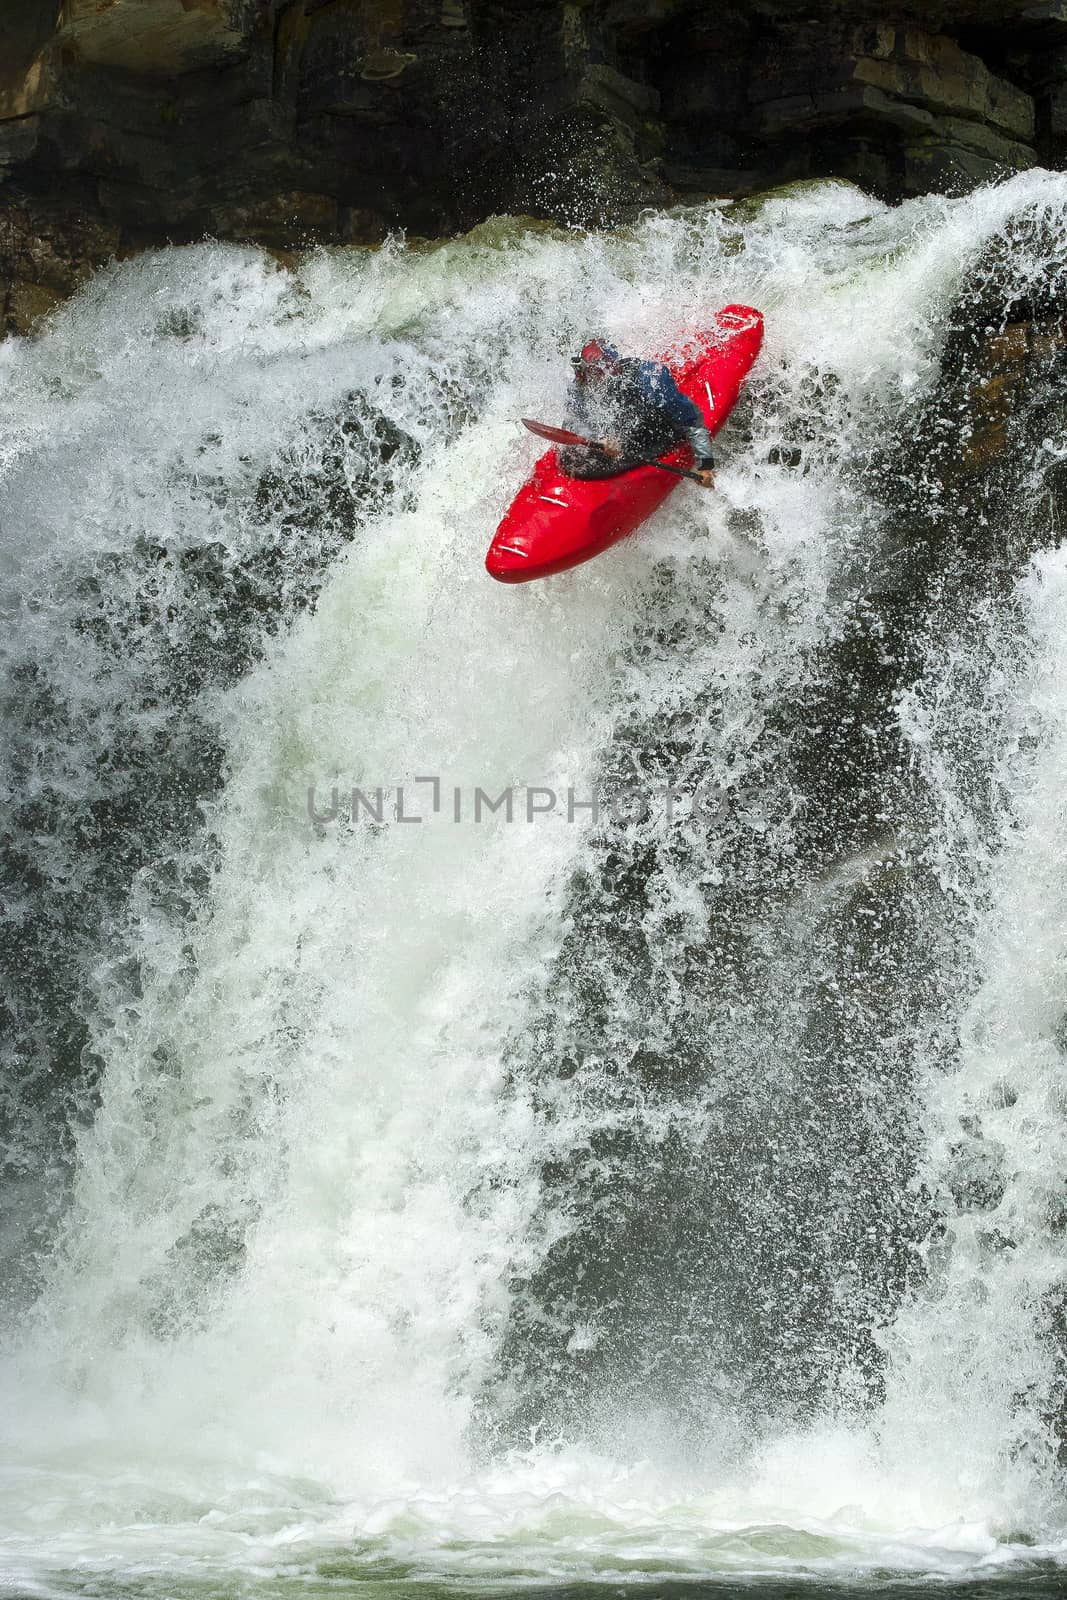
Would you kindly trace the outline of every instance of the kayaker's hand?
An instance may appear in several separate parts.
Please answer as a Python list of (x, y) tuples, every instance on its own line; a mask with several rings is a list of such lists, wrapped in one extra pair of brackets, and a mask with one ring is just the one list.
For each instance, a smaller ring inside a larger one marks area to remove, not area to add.
[(715, 486), (715, 469), (698, 470), (697, 475), (699, 481), (702, 486), (708, 489), (713, 489)]
[(612, 460), (617, 459), (621, 453), (619, 445), (612, 441), (604, 441), (599, 444), (598, 449), (607, 459)]

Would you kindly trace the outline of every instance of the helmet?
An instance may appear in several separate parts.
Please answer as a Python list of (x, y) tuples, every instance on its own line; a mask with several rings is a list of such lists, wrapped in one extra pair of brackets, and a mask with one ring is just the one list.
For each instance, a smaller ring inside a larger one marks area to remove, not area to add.
[(618, 353), (614, 347), (597, 339), (592, 339), (585, 344), (578, 356), (571, 358), (578, 383), (584, 383), (591, 372), (602, 373), (611, 367), (618, 359)]

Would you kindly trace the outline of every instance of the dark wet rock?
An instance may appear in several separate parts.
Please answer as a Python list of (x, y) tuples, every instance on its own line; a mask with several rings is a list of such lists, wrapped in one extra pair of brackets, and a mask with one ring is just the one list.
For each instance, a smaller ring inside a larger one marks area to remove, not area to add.
[(570, 5), (498, 0), (69, 0), (0, 0), (0, 280), (11, 328), (32, 323), (19, 307), (47, 292), (61, 294), (118, 251), (212, 235), (292, 250), (314, 242), (377, 242), (392, 228), (437, 237), (501, 212), (524, 211), (576, 225), (611, 223), (678, 196), (737, 195), (796, 177), (845, 176), (888, 198), (934, 189), (954, 191), (1042, 161), (1057, 163), (1067, 148), (1067, 15), (1063, 6), (969, 0), (929, 7), (816, 0), (803, 12), (774, 0), (711, 7), (700, 0), (604, 0)]

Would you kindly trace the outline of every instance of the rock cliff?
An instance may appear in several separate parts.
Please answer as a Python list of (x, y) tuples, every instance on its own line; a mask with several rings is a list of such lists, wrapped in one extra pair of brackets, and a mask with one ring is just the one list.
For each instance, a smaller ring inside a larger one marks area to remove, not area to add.
[(149, 245), (213, 235), (286, 249), (317, 242), (373, 243), (393, 228), (440, 236), (499, 211), (521, 211), (579, 225), (614, 222), (641, 207), (707, 196), (733, 196), (797, 177), (840, 175), (891, 199), (931, 189), (951, 191), (1038, 163), (1058, 166), (1067, 148), (1067, 3), (956, 0), (930, 5), (814, 0), (801, 8), (780, 0), (595, 0), (566, 4), (492, 0), (0, 0), (0, 284), (7, 326), (22, 328), (100, 262)]

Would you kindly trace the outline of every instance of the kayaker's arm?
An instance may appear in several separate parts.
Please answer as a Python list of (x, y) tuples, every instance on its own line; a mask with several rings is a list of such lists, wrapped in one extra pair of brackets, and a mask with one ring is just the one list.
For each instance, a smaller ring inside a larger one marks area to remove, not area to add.
[[(710, 436), (698, 407), (692, 402), (686, 401), (698, 418), (686, 427), (686, 432), (694, 457), (694, 466), (703, 487), (711, 488), (715, 487), (715, 465)], [(679, 395), (684, 402), (686, 397)]]
[(642, 386), (649, 397), (685, 434), (693, 451), (695, 466), (705, 487), (714, 487), (714, 459), (710, 437), (703, 414), (697, 404), (682, 393), (669, 369), (659, 362), (642, 362), (640, 371)]
[(574, 432), (586, 432), (589, 422), (586, 390), (576, 382), (572, 382), (569, 387), (565, 409), (565, 425)]
[(702, 419), (687, 429), (687, 434), (694, 456), (695, 465), (699, 471), (714, 471), (714, 460), (710, 436)]
[[(575, 381), (569, 387), (565, 412), (566, 426), (573, 431), (587, 433), (590, 427), (587, 390)], [(609, 459), (617, 459), (621, 452), (619, 445), (611, 440), (600, 443), (592, 444), (588, 448), (595, 450)]]

